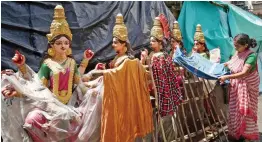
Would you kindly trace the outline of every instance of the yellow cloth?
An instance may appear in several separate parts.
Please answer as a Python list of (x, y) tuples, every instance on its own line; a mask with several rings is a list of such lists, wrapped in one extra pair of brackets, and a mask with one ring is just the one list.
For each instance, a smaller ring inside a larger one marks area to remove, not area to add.
[(110, 69), (104, 73), (104, 92), (103, 101), (101, 132), (101, 142), (133, 142), (136, 137), (144, 137), (149, 133), (153, 131), (152, 107), (150, 102), (150, 98), (147, 85), (147, 80), (146, 71), (137, 59), (134, 60), (126, 59), (120, 66), (114, 69)]

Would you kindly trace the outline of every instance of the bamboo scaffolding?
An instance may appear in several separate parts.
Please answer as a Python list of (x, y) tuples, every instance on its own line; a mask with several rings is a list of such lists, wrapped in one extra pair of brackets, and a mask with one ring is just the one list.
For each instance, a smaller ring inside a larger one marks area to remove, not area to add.
[(190, 88), (193, 99), (192, 99), (196, 107), (197, 113), (200, 120), (202, 130), (203, 130), (205, 138), (207, 136), (205, 130), (203, 119), (200, 113), (200, 111), (195, 98), (196, 98), (195, 94), (191, 85), (191, 83), (190, 79), (188, 79), (189, 87)]
[[(209, 108), (210, 104), (208, 100), (209, 98), (210, 100), (210, 96), (208, 94), (210, 93), (206, 94), (204, 93), (202, 97), (204, 98), (202, 99), (205, 99), (208, 106), (207, 110)], [(204, 113), (206, 117), (209, 124), (209, 127), (212, 128), (209, 118), (208, 113), (207, 113), (205, 108), (203, 109), (204, 111)], [(213, 122), (216, 122), (216, 120), (213, 113), (212, 109), (209, 109), (210, 113), (211, 113), (211, 117), (213, 120)], [(213, 130), (211, 132), (213, 133), (214, 139), (216, 135), (215, 134)], [(199, 78), (197, 77), (196, 77), (198, 80), (198, 82), (201, 82)], [(197, 94), (200, 94), (198, 88), (197, 90)], [(193, 78), (194, 82), (196, 82), (195, 79), (196, 78)], [(204, 86), (204, 84), (206, 83), (203, 81), (202, 81)], [(206, 88), (207, 90), (207, 92), (209, 92), (208, 88)], [(215, 129), (218, 131), (217, 126)], [(218, 135), (220, 140), (221, 140), (220, 136)], [(219, 132), (218, 133), (219, 135)]]
[[(206, 119), (210, 128), (212, 128), (212, 125), (209, 119), (208, 113), (207, 112), (205, 108), (203, 109), (204, 113), (205, 117), (206, 115)], [(210, 109), (211, 113), (211, 115), (213, 119), (214, 122), (216, 122), (212, 112)], [(214, 137), (215, 136), (216, 136), (214, 132), (215, 131), (211, 131)], [(199, 90), (197, 90), (197, 91), (200, 95)], [(206, 99), (204, 98), (206, 97), (202, 96), (203, 99)], [(204, 93), (204, 95), (205, 95), (205, 94)], [(208, 105), (209, 105), (209, 104), (208, 103)]]
[(173, 123), (172, 127), (173, 125), (173, 129), (175, 133), (175, 139), (177, 139), (178, 131), (179, 128), (177, 127), (179, 127), (175, 121), (176, 117), (176, 113), (173, 113), (175, 114), (171, 117), (172, 125)]
[[(220, 122), (222, 122), (220, 118), (214, 105), (214, 103), (211, 97), (215, 97), (217, 96), (214, 95), (210, 96), (210, 101), (212, 105), (213, 109), (216, 114), (218, 121), (221, 127), (223, 127), (223, 124)], [(220, 110), (222, 114), (222, 117), (224, 115), (222, 110), (221, 109), (220, 105), (218, 103), (217, 105)], [(225, 137), (227, 142), (228, 142), (227, 136), (225, 131), (223, 129), (223, 133)], [(207, 90), (208, 90), (207, 86), (204, 80), (204, 84)], [(211, 88), (211, 85), (209, 81), (207, 80), (208, 83), (210, 88)], [(224, 120), (226, 123), (225, 123), (227, 126), (227, 122), (226, 121), (226, 120)], [(214, 91), (216, 91), (215, 88)], [(212, 94), (212, 93), (213, 92), (209, 93)]]
[[(198, 130), (197, 134), (196, 132), (189, 133), (191, 134), (189, 135), (185, 135), (184, 138), (186, 140), (190, 138), (190, 137), (193, 138), (197, 136), (198, 136), (198, 135), (203, 133), (203, 130)], [(212, 136), (207, 136), (207, 137), (200, 140), (200, 141), (209, 140), (210, 140), (214, 137)], [(218, 132), (221, 133), (222, 133), (222, 131), (227, 129), (227, 126), (223, 126), (225, 127), (219, 128)], [(211, 128), (210, 127), (206, 127), (205, 130), (205, 131), (209, 131)], [(177, 141), (180, 141), (181, 138), (177, 138), (180, 139)], [(217, 135), (216, 131), (215, 134)], [(174, 142), (173, 140), (172, 142)]]
[[(227, 125), (227, 120), (224, 115), (224, 111), (223, 113), (222, 109), (220, 109), (221, 114), (224, 119), (224, 120), (226, 123)], [(211, 87), (211, 85), (209, 81), (207, 81), (209, 86)], [(219, 108), (221, 108), (219, 104), (217, 104)], [(214, 97), (216, 97), (216, 95), (211, 95)], [(214, 90), (215, 93), (213, 94), (216, 94), (216, 90)]]
[[(187, 103), (189, 107), (191, 116), (192, 116), (195, 130), (197, 131), (197, 127), (195, 121), (196, 123), (195, 119), (192, 109), (191, 103), (190, 101), (186, 87), (184, 78), (182, 77), (182, 82), (185, 94), (186, 97), (184, 102), (188, 102)], [(185, 124), (188, 135), (190, 134), (189, 127), (187, 123), (188, 122), (187, 120), (187, 116), (186, 118), (184, 107), (185, 103), (182, 103), (181, 105), (183, 117), (184, 119), (184, 124)], [(179, 71), (179, 74), (182, 76), (181, 71)], [(191, 142), (193, 141), (191, 137), (190, 138), (190, 142)], [(183, 137), (182, 139), (184, 139)], [(183, 131), (183, 128), (182, 129)]]
[[(205, 81), (205, 80), (201, 81), (198, 77), (197, 80), (193, 77), (193, 81), (192, 79), (187, 77), (188, 85), (191, 92), (192, 98), (190, 98), (188, 92), (185, 79), (183, 77), (182, 80), (184, 91), (185, 99), (183, 103), (182, 103), (177, 107), (181, 108), (177, 110), (182, 110), (182, 113), (176, 112), (178, 113), (177, 118), (180, 125), (179, 127), (181, 131), (181, 134), (185, 132), (183, 130), (182, 121), (180, 120), (181, 116), (184, 120), (184, 126), (186, 127), (187, 135), (181, 136), (180, 134), (180, 139), (179, 137), (176, 141), (180, 141), (180, 140), (184, 141), (190, 139), (188, 140), (193, 141), (193, 138), (201, 134), (204, 134), (204, 138), (200, 141), (208, 141), (212, 139), (219, 138), (219, 141), (223, 141), (221, 137), (220, 138), (220, 133), (223, 133), (225, 136), (227, 142), (228, 140), (225, 133), (226, 127), (228, 126), (223, 126), (224, 123), (226, 125), (226, 119), (223, 120), (225, 121), (221, 121), (220, 116), (219, 116), (215, 107), (212, 98), (214, 96), (209, 94), (213, 90), (209, 90)], [(210, 116), (208, 113), (205, 108), (204, 110), (203, 108), (204, 116), (205, 116), (208, 123), (208, 127), (205, 127), (204, 120), (206, 119), (203, 119), (199, 109), (198, 103), (197, 102), (203, 99), (206, 99), (206, 102), (210, 109), (209, 108)], [(196, 131), (192, 133), (190, 132), (187, 117), (188, 113), (187, 115), (185, 112), (184, 104), (189, 106), (190, 113), (192, 117), (193, 121), (194, 127)], [(194, 103), (197, 111), (201, 125), (201, 130), (197, 129), (195, 116), (194, 116), (191, 103)], [(206, 94), (201, 95), (198, 88), (197, 89), (195, 93), (193, 89), (193, 84), (197, 85), (197, 83), (202, 83), (203, 86), (202, 89), (206, 89), (208, 93)], [(222, 110), (220, 109), (223, 118), (225, 118)], [(207, 134), (206, 131), (208, 131), (211, 130), (211, 134)], [(210, 89), (211, 89), (210, 81), (206, 80), (209, 83)], [(209, 121), (210, 118), (213, 122), (212, 124), (210, 120)], [(220, 108), (218, 104), (217, 104), (219, 108)], [(214, 130), (215, 127), (215, 132)]]
[[(184, 133), (183, 128), (181, 123), (180, 118), (178, 114), (179, 108), (176, 113), (177, 115), (176, 119), (177, 117), (177, 119), (174, 120), (179, 124), (179, 133), (180, 137), (182, 137), (182, 142), (186, 142), (185, 141), (184, 137), (181, 136), (184, 136)], [(177, 138), (176, 140), (178, 141), (180, 139)]]
[[(186, 127), (187, 133), (190, 134), (189, 127), (187, 123), (187, 118), (185, 114), (184, 108), (184, 104), (182, 104), (182, 112), (184, 119), (184, 123)], [(192, 139), (190, 137), (190, 141), (192, 142)], [(191, 110), (192, 110), (192, 109), (191, 108)], [(192, 113), (192, 115), (193, 115), (193, 114)], [(182, 129), (183, 131), (183, 128)]]
[[(172, 124), (174, 132), (178, 131), (173, 142), (178, 141), (182, 141), (184, 142), (188, 140), (191, 142), (195, 141), (193, 138), (197, 137), (203, 134), (204, 137), (199, 141), (208, 141), (212, 139), (218, 138), (219, 141), (224, 142), (220, 134), (222, 133), (225, 137), (227, 142), (228, 140), (226, 134), (227, 125), (227, 121), (223, 112), (219, 104), (216, 104), (222, 116), (223, 120), (221, 118), (215, 104), (212, 99), (216, 96), (212, 93), (216, 94), (216, 90), (209, 90), (212, 89), (209, 81), (204, 79), (193, 76), (193, 78), (188, 77), (182, 78), (182, 82), (184, 90), (184, 102), (179, 105), (177, 110), (175, 114), (177, 115), (172, 116)], [(157, 111), (155, 116), (158, 118), (156, 122), (156, 130), (160, 124), (160, 128), (162, 133), (164, 142), (167, 141), (163, 125), (163, 120), (160, 115), (158, 105), (158, 99), (157, 92), (152, 72), (152, 67), (153, 66), (149, 65), (150, 74), (153, 81), (153, 86), (154, 90), (156, 107)], [(206, 100), (208, 107), (208, 111), (203, 108), (203, 114), (200, 113), (199, 103), (201, 103), (201, 100)], [(190, 132), (189, 121), (188, 116), (191, 116), (194, 132)], [(202, 89), (208, 92), (201, 94), (197, 83), (201, 83)], [(202, 128), (198, 129), (197, 123), (198, 119)], [(193, 110), (193, 106), (194, 105), (196, 110), (197, 120)], [(185, 108), (187, 105), (190, 111), (186, 113)], [(158, 135), (157, 130), (156, 132), (156, 141), (158, 141), (157, 135)], [(192, 97), (189, 96), (188, 88), (189, 89)], [(180, 137), (176, 137), (178, 132), (179, 136)], [(180, 71), (179, 72), (180, 75), (183, 76)], [(194, 90), (196, 87), (196, 91)], [(186, 131), (185, 133), (184, 128)]]

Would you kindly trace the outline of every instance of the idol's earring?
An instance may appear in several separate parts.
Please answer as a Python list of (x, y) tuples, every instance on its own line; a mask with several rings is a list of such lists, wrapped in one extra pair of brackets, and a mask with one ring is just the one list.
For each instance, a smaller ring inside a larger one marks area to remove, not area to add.
[(52, 57), (55, 55), (55, 50), (53, 48), (49, 48), (48, 51), (48, 55)]

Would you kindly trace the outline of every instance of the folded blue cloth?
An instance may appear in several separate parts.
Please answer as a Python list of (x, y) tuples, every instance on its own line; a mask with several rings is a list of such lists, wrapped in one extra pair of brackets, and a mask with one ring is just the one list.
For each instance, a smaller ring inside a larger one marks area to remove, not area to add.
[(225, 68), (224, 64), (214, 63), (203, 57), (199, 54), (198, 53), (194, 53), (189, 57), (188, 57), (182, 53), (180, 49), (178, 47), (177, 49), (173, 56), (173, 61), (186, 69), (190, 72), (199, 77), (211, 80), (217, 80), (220, 76), (228, 74), (230, 74), (228, 70)]

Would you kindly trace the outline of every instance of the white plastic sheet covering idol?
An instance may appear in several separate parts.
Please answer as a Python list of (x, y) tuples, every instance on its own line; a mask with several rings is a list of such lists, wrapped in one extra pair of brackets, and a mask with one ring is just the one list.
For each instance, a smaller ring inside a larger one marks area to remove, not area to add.
[(220, 49), (219, 48), (215, 48), (215, 49), (210, 50), (210, 61), (214, 63), (220, 63), (221, 57), (220, 53)]
[[(47, 118), (48, 122), (42, 125), (41, 131), (38, 129), (34, 131), (37, 133), (41, 133), (42, 135), (41, 139), (46, 142), (67, 140), (70, 137), (75, 136), (77, 142), (83, 142), (90, 141), (95, 142), (100, 140), (100, 129), (102, 105), (103, 87), (103, 77), (100, 77), (93, 81), (89, 82), (93, 84), (93, 88), (88, 88), (86, 94), (82, 94), (79, 87), (76, 88), (68, 105), (65, 105), (58, 101), (48, 88), (44, 87), (41, 83), (36, 73), (35, 73), (27, 66), (30, 71), (28, 75), (32, 78), (29, 80), (25, 80), (17, 73), (11, 76), (3, 75), (1, 82), (1, 87), (11, 84), (16, 90), (22, 93), (24, 97), (20, 98), (15, 97), (6, 99), (1, 93), (1, 131), (4, 142), (27, 142), (32, 141), (25, 129), (32, 127), (25, 123), (25, 119), (30, 112), (37, 111)], [(74, 107), (78, 101), (78, 107)]]

